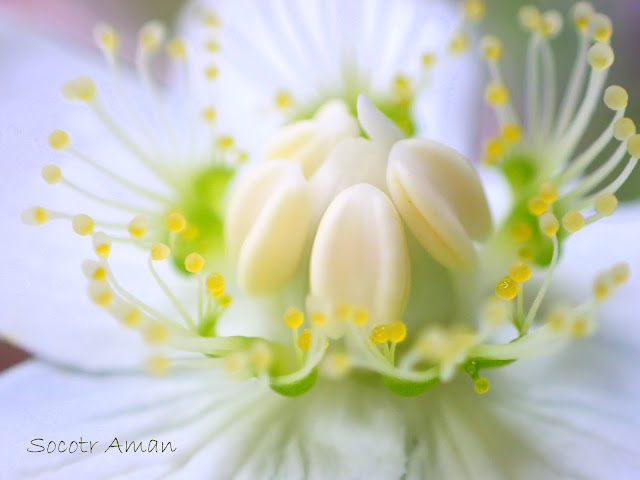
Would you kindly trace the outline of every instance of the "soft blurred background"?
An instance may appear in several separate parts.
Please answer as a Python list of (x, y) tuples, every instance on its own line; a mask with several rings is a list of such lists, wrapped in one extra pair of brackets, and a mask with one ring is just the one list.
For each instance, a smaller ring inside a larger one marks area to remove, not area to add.
[[(83, 54), (100, 55), (93, 45), (92, 30), (95, 24), (102, 21), (118, 26), (122, 36), (123, 57), (131, 59), (136, 41), (137, 28), (145, 21), (151, 19), (161, 20), (170, 25), (174, 23), (185, 0), (0, 0), (0, 61), (4, 75), (10, 75), (13, 70), (12, 63), (17, 61), (15, 51), (7, 46), (16, 41), (15, 34), (16, 27), (26, 35), (46, 36), (51, 42), (77, 50), (84, 50)], [(616, 60), (609, 82), (621, 84), (631, 92), (631, 104), (627, 116), (640, 120), (640, 62), (637, 58), (640, 44), (640, 0), (593, 0), (594, 7), (612, 17), (614, 27), (613, 46), (616, 53)], [(490, 14), (487, 22), (483, 25), (484, 29), (501, 37), (507, 47), (505, 55), (506, 76), (511, 80), (521, 78), (525, 37), (516, 20), (517, 11), (522, 5), (533, 4), (542, 9), (556, 9), (565, 14), (575, 2), (571, 0), (486, 0)], [(554, 49), (558, 58), (560, 78), (566, 78), (573, 62), (575, 51), (575, 33), (568, 27), (554, 43)], [(26, 358), (27, 354), (0, 340), (0, 371)], [(635, 173), (620, 193), (621, 198), (628, 200), (640, 197), (640, 168)], [(0, 119), (0, 131), (10, 125), (12, 119), (2, 115)], [(608, 122), (609, 118), (604, 117), (603, 121)], [(28, 82), (34, 79), (23, 79)]]

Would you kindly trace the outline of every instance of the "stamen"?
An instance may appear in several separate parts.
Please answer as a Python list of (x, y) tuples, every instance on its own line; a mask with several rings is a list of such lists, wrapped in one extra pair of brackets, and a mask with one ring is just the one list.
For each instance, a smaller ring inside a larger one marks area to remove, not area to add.
[(111, 251), (111, 241), (108, 235), (102, 232), (97, 232), (93, 234), (93, 239), (92, 239), (94, 250), (99, 257), (106, 259)]
[(288, 328), (295, 329), (299, 328), (303, 324), (304, 320), (304, 315), (298, 308), (294, 307), (290, 307), (285, 313), (283, 317), (283, 321)]
[(199, 254), (194, 252), (186, 256), (184, 263), (185, 268), (188, 272), (193, 273), (198, 273), (204, 267), (205, 261), (203, 257)]
[(312, 334), (311, 330), (305, 329), (299, 334), (297, 341), (297, 345), (300, 350), (305, 353), (309, 351), (311, 346)]
[(205, 285), (208, 292), (213, 298), (220, 298), (224, 294), (225, 284), (225, 279), (221, 274), (217, 273), (213, 273), (208, 275), (205, 281)]
[(31, 226), (37, 226), (42, 225), (48, 222), (51, 217), (49, 212), (43, 207), (38, 206), (36, 207), (32, 207), (22, 212), (21, 217), (21, 221), (25, 224)]
[(510, 268), (509, 273), (509, 277), (519, 283), (523, 283), (528, 281), (531, 277), (532, 273), (531, 267), (527, 264), (523, 262), (515, 262)]
[(602, 193), (597, 196), (594, 207), (596, 211), (599, 215), (605, 216), (609, 216), (613, 214), (617, 208), (618, 204), (617, 198), (614, 194), (608, 193)]
[(562, 217), (562, 224), (565, 230), (570, 233), (574, 233), (582, 229), (585, 225), (585, 219), (583, 215), (579, 211), (575, 210), (570, 210)]
[(72, 226), (74, 231), (78, 234), (82, 236), (86, 236), (93, 232), (95, 225), (94, 220), (89, 216), (85, 214), (81, 214), (73, 217), (72, 222)]
[(168, 230), (173, 233), (179, 233), (183, 231), (186, 227), (186, 221), (183, 215), (178, 212), (170, 212), (165, 218), (165, 224)]
[(131, 236), (138, 239), (143, 237), (146, 235), (148, 227), (148, 222), (146, 216), (138, 215), (132, 219), (128, 226), (128, 230)]
[(501, 299), (506, 301), (511, 300), (517, 296), (518, 292), (518, 285), (516, 281), (510, 276), (505, 277), (496, 284), (495, 291), (497, 297)]

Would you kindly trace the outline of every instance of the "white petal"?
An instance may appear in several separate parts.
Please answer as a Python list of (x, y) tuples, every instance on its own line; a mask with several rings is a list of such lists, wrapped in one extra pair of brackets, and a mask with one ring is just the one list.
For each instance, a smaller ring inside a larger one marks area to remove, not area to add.
[(334, 199), (321, 220), (314, 243), (311, 258), (310, 276), (312, 296), (328, 299), (335, 307), (343, 304), (367, 307), (374, 322), (390, 322), (402, 318), (409, 290), (409, 263), (407, 247), (401, 222), (392, 204), (386, 195), (371, 185), (359, 184), (345, 190)]
[(311, 201), (308, 185), (299, 167), (295, 162), (281, 161), (268, 162), (260, 166), (238, 186), (230, 202), (227, 216), (226, 241), (231, 257), (237, 259), (239, 284), (249, 294), (261, 294), (276, 291), (291, 277), (297, 267), (301, 257), (307, 236), (311, 218)]
[(362, 127), (367, 134), (373, 141), (379, 143), (384, 149), (390, 149), (394, 143), (404, 138), (403, 134), (391, 119), (387, 117), (364, 95), (359, 95), (357, 105), (358, 119)]
[(479, 178), (471, 165), (461, 154), (439, 143), (420, 139), (398, 141), (390, 153), (387, 175), (387, 184), (393, 200), (411, 230), (426, 250), (446, 266), (466, 269), (473, 268), (477, 260), (475, 248), (471, 240), (480, 240), (486, 237), (491, 229), (491, 219), (489, 210)]

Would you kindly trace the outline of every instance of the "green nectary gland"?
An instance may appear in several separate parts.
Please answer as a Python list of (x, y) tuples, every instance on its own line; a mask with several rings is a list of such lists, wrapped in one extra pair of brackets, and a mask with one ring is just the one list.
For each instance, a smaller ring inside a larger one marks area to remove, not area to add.
[(172, 258), (175, 265), (179, 270), (186, 273), (184, 266), (185, 257), (191, 253), (196, 252), (206, 258), (217, 254), (223, 251), (224, 233), (223, 211), (225, 195), (230, 182), (236, 170), (228, 166), (218, 164), (207, 167), (193, 176), (191, 184), (184, 189), (181, 196), (173, 207), (168, 211), (176, 211), (181, 213), (187, 221), (187, 228), (182, 232), (176, 235), (173, 242), (170, 241), (168, 231), (165, 243), (172, 244)]
[[(414, 97), (395, 98), (387, 97), (377, 97), (373, 96), (371, 99), (376, 106), (389, 118), (393, 120), (400, 129), (408, 136), (413, 136), (416, 131), (416, 127), (412, 112)], [(333, 99), (338, 99), (344, 102), (353, 116), (357, 118), (357, 112), (356, 108), (358, 95), (362, 92), (355, 90), (353, 92), (347, 91), (317, 99), (317, 100), (305, 106), (296, 109), (288, 120), (288, 123), (312, 119), (319, 109), (329, 101)]]

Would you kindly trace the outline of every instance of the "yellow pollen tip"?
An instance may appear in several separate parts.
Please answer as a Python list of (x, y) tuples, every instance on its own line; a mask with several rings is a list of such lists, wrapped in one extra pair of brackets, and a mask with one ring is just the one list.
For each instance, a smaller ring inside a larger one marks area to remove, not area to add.
[(191, 273), (196, 273), (202, 270), (204, 266), (205, 262), (204, 258), (199, 254), (194, 252), (188, 255), (187, 255), (184, 261), (184, 265), (186, 270)]
[(541, 20), (538, 26), (538, 33), (543, 36), (551, 38), (557, 36), (562, 29), (563, 23), (563, 16), (558, 12), (554, 10), (545, 13), (541, 16)]
[(212, 64), (206, 67), (204, 71), (205, 76), (207, 80), (211, 81), (216, 80), (219, 74), (219, 70), (217, 66)]
[(154, 356), (147, 361), (145, 370), (151, 375), (156, 376), (160, 376), (165, 375), (169, 372), (170, 362), (166, 357), (162, 356)]
[(541, 231), (547, 236), (552, 237), (556, 235), (558, 231), (560, 226), (558, 220), (554, 214), (550, 212), (546, 212), (539, 217), (539, 223)]
[(272, 353), (268, 346), (262, 342), (257, 343), (253, 344), (250, 351), (249, 360), (254, 369), (261, 371), (266, 371), (271, 364), (272, 360)]
[(285, 110), (292, 106), (293, 102), (293, 98), (290, 92), (286, 90), (279, 90), (275, 93), (274, 100), (275, 105), (278, 109)]
[(448, 49), (451, 54), (459, 54), (463, 53), (467, 51), (469, 47), (469, 38), (466, 32), (462, 31), (453, 35), (449, 42)]
[(212, 273), (207, 276), (205, 281), (205, 285), (207, 290), (213, 298), (220, 298), (224, 294), (225, 284), (225, 280), (223, 276), (219, 273)]
[(508, 123), (503, 126), (502, 131), (502, 135), (504, 139), (508, 142), (512, 144), (518, 143), (522, 138), (522, 128), (516, 123)]
[(392, 81), (392, 91), (394, 95), (398, 98), (403, 99), (407, 99), (411, 97), (412, 93), (411, 81), (409, 77), (403, 74), (396, 74)]
[(518, 251), (518, 257), (523, 261), (529, 261), (529, 262), (533, 260), (535, 256), (535, 252), (531, 246), (523, 246), (525, 247), (521, 247)]
[(497, 297), (503, 300), (507, 301), (512, 299), (516, 297), (518, 293), (518, 284), (512, 277), (506, 276), (496, 284), (495, 291)]
[(212, 124), (216, 121), (217, 115), (216, 109), (213, 107), (207, 107), (202, 110), (201, 115), (202, 119), (207, 123)]
[(513, 264), (510, 268), (509, 272), (509, 276), (514, 280), (519, 283), (523, 283), (527, 281), (531, 278), (532, 273), (532, 269), (529, 265), (525, 263), (520, 261)]
[(588, 61), (592, 68), (597, 71), (602, 71), (608, 69), (613, 64), (615, 57), (613, 50), (609, 45), (602, 43), (596, 43), (588, 50)]
[(67, 132), (62, 130), (53, 130), (49, 135), (48, 139), (48, 143), (50, 147), (56, 150), (60, 150), (64, 149), (68, 147), (70, 143), (70, 138)]
[(151, 52), (157, 50), (165, 38), (165, 27), (160, 23), (156, 21), (149, 21), (139, 30), (138, 39), (139, 48), (146, 52)]
[(487, 140), (484, 147), (485, 153), (484, 160), (486, 164), (491, 165), (495, 165), (502, 158), (505, 153), (505, 145), (503, 141), (500, 137), (495, 137)]
[(601, 193), (596, 198), (594, 207), (597, 213), (604, 216), (609, 216), (613, 214), (617, 208), (618, 204), (618, 199), (614, 194), (608, 193)]
[(573, 11), (573, 21), (576, 28), (579, 32), (584, 33), (588, 31), (592, 15), (594, 14), (594, 10), (591, 4), (587, 2), (579, 2), (575, 7)]
[(166, 51), (169, 56), (174, 59), (182, 59), (186, 58), (187, 54), (187, 48), (185, 43), (182, 39), (178, 38), (174, 38), (167, 43), (166, 47)]
[(554, 310), (549, 314), (546, 320), (547, 324), (554, 333), (558, 334), (562, 334), (566, 331), (568, 324), (568, 320), (565, 308), (559, 308), (561, 309)]
[(528, 201), (528, 208), (531, 213), (536, 216), (540, 216), (549, 211), (549, 204), (541, 199), (540, 197), (535, 197)]
[(616, 139), (620, 141), (628, 141), (632, 136), (636, 134), (636, 126), (632, 119), (624, 117), (617, 120), (613, 127), (613, 134)]
[(106, 280), (107, 276), (107, 271), (105, 267), (103, 266), (98, 266), (94, 271), (91, 277), (93, 280), (102, 281)]
[(370, 339), (373, 344), (376, 345), (386, 342), (390, 340), (389, 330), (387, 325), (378, 325), (373, 328), (370, 334)]
[(297, 345), (300, 350), (304, 352), (308, 352), (310, 348), (311, 344), (312, 334), (311, 330), (305, 328), (300, 334), (297, 339)]
[(126, 310), (122, 316), (122, 321), (126, 326), (130, 327), (134, 327), (140, 324), (142, 317), (142, 313), (137, 307), (131, 307)]
[(407, 330), (406, 326), (403, 322), (399, 321), (395, 321), (387, 326), (388, 336), (389, 334), (389, 340), (394, 343), (399, 343), (405, 340), (407, 335)]
[(205, 50), (210, 53), (216, 53), (220, 51), (221, 50), (221, 46), (219, 42), (218, 41), (214, 39), (210, 39), (205, 42), (204, 45)]
[(172, 212), (165, 217), (165, 224), (167, 228), (171, 232), (176, 233), (180, 232), (186, 228), (186, 220), (183, 215), (177, 212)]
[(310, 316), (311, 323), (312, 323), (319, 326), (326, 324), (327, 318), (326, 314), (325, 314), (321, 312), (312, 312)]
[(354, 307), (351, 313), (353, 321), (356, 325), (360, 326), (364, 326), (368, 322), (370, 317), (369, 312), (366, 308), (360, 307)]
[(302, 311), (295, 307), (291, 307), (283, 314), (283, 320), (285, 324), (288, 328), (295, 329), (299, 328), (303, 324), (304, 320), (304, 315)]
[(93, 244), (94, 250), (97, 255), (102, 258), (107, 258), (111, 250), (111, 242), (110, 238), (106, 234), (102, 232), (98, 232), (93, 235)]
[(571, 329), (570, 333), (573, 338), (583, 338), (589, 335), (591, 328), (590, 324), (589, 319), (581, 316), (575, 319), (574, 319), (571, 325)]
[(428, 69), (432, 68), (435, 64), (437, 60), (437, 56), (435, 53), (431, 52), (426, 52), (422, 54), (420, 61), (421, 61), (421, 65), (423, 69)]
[(600, 274), (594, 279), (593, 286), (593, 295), (596, 300), (601, 301), (607, 298), (611, 295), (612, 291), (613, 283), (611, 278), (609, 274)]
[(218, 299), (218, 303), (221, 307), (226, 308), (227, 308), (231, 305), (232, 301), (232, 297), (228, 294), (222, 294)]
[(171, 252), (170, 248), (166, 245), (162, 243), (155, 243), (151, 248), (151, 256), (152, 260), (156, 261), (160, 261), (164, 260), (170, 256)]
[(95, 289), (95, 290), (90, 292), (90, 297), (93, 302), (97, 305), (101, 307), (105, 307), (105, 308), (110, 306), (113, 300), (113, 293), (109, 288), (105, 286), (105, 287)]
[(490, 383), (489, 380), (483, 377), (479, 377), (481, 378), (477, 378), (474, 382), (474, 389), (477, 394), (481, 395), (485, 394), (489, 391), (490, 387)]
[(90, 77), (82, 76), (75, 79), (65, 82), (62, 87), (62, 93), (65, 98), (69, 100), (78, 100), (88, 102), (94, 98), (96, 93), (96, 86), (94, 82)]
[(634, 158), (640, 158), (640, 134), (635, 134), (627, 140), (627, 150), (630, 155)]
[(592, 30), (593, 39), (597, 42), (605, 43), (609, 42), (613, 33), (613, 29), (611, 19), (605, 15), (598, 13), (592, 17), (590, 25)]
[(557, 186), (552, 182), (545, 182), (540, 186), (539, 191), (539, 198), (543, 201), (548, 204), (553, 204), (557, 200), (559, 196), (559, 192)]
[(72, 221), (72, 225), (73, 229), (76, 233), (80, 235), (85, 236), (93, 232), (95, 225), (94, 220), (89, 216), (85, 214), (81, 214), (73, 217)]
[(501, 83), (495, 82), (491, 82), (487, 87), (485, 91), (485, 98), (488, 104), (492, 106), (500, 106), (506, 104), (509, 100), (509, 91), (505, 85)]
[(117, 31), (112, 26), (104, 24), (99, 24), (94, 30), (94, 38), (98, 46), (106, 53), (112, 54), (116, 52), (120, 44), (120, 37)]
[(530, 239), (533, 233), (531, 226), (528, 223), (522, 222), (515, 224), (512, 228), (511, 233), (514, 240), (518, 242), (524, 242)]
[(223, 150), (227, 150), (233, 147), (233, 146), (235, 142), (233, 137), (229, 135), (225, 134), (218, 136), (216, 140), (216, 145), (219, 149)]
[(146, 235), (148, 226), (146, 217), (140, 215), (135, 217), (131, 221), (128, 226), (128, 231), (132, 237), (137, 238), (141, 238)]
[(575, 210), (570, 210), (562, 217), (562, 224), (565, 230), (570, 233), (574, 233), (578, 231), (584, 227), (585, 223), (585, 219), (583, 215), (579, 211)]
[(524, 6), (519, 9), (518, 14), (519, 23), (524, 29), (534, 31), (532, 30), (537, 30), (539, 26), (542, 21), (541, 15), (538, 9), (532, 6)]
[(631, 274), (629, 265), (625, 262), (621, 262), (613, 266), (610, 271), (610, 276), (612, 281), (615, 286), (621, 286), (629, 280)]
[(210, 11), (205, 11), (200, 15), (201, 20), (206, 26), (213, 27), (217, 27), (221, 26), (221, 22), (220, 18), (217, 13)]
[(486, 11), (486, 6), (483, 0), (466, 0), (464, 4), (464, 11), (465, 17), (469, 20), (476, 22), (484, 18)]
[(155, 344), (165, 343), (168, 337), (168, 333), (167, 328), (163, 325), (158, 323), (154, 323), (149, 326), (145, 331), (145, 340), (150, 343)]
[(55, 165), (46, 165), (41, 172), (42, 177), (47, 183), (52, 185), (58, 183), (62, 180), (62, 173), (59, 167)]
[(609, 87), (605, 90), (604, 97), (604, 101), (608, 108), (615, 111), (623, 110), (627, 107), (629, 98), (628, 92), (622, 87), (615, 85)]
[(350, 318), (352, 314), (353, 308), (351, 305), (345, 304), (341, 304), (336, 307), (336, 314), (338, 318), (345, 321), (349, 319)]
[(481, 41), (481, 50), (483, 57), (487, 60), (498, 60), (502, 55), (503, 49), (502, 42), (496, 37), (492, 35), (486, 35)]

